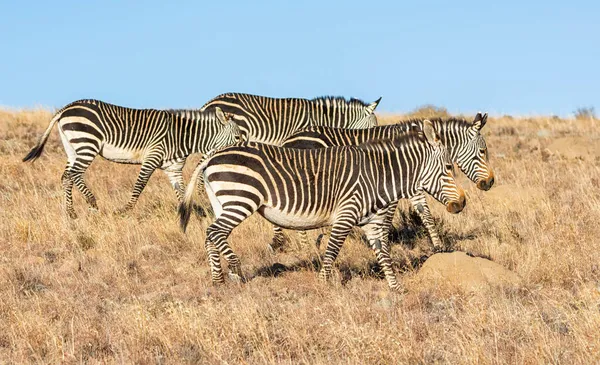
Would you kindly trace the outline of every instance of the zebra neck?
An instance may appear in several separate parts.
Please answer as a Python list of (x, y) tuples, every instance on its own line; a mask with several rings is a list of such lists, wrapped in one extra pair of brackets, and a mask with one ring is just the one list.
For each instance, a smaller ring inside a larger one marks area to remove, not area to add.
[(407, 153), (407, 149), (399, 149), (395, 148), (389, 151), (385, 151), (380, 155), (381, 161), (377, 161), (377, 157), (370, 160), (379, 171), (376, 185), (379, 197), (386, 197), (387, 203), (400, 199), (411, 197), (420, 188), (419, 183), (422, 177), (426, 161), (429, 159), (431, 151), (427, 148), (418, 145), (408, 146), (412, 153)]
[(204, 153), (208, 152), (206, 148), (209, 144), (207, 140), (209, 139), (210, 133), (207, 132), (208, 129), (206, 123), (208, 121), (196, 121), (193, 123), (188, 123), (190, 124), (188, 128), (190, 135), (187, 136), (186, 141), (186, 146), (189, 154), (198, 153)]
[(440, 137), (441, 141), (447, 148), (449, 153), (452, 160), (456, 161), (458, 149), (465, 139), (468, 134), (467, 130), (468, 126), (465, 125), (453, 120), (433, 120), (434, 127), (438, 133)]
[(206, 121), (195, 118), (177, 118), (178, 124), (175, 129), (177, 134), (173, 138), (178, 142), (179, 148), (185, 155), (201, 152), (206, 152), (203, 147), (207, 145), (205, 140), (206, 136), (205, 130), (206, 128)]

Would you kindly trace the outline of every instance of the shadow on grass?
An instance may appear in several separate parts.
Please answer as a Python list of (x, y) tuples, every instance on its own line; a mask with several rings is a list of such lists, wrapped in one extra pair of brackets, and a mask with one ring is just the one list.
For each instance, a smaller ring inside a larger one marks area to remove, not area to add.
[[(424, 238), (429, 240), (428, 233), (419, 216), (412, 208), (408, 213), (400, 210), (400, 214), (398, 227), (392, 226), (389, 233), (389, 241), (391, 245), (402, 245), (408, 249), (415, 249), (419, 240)], [(442, 220), (435, 218), (435, 228), (439, 235), (445, 249), (441, 252), (452, 252), (456, 243), (460, 241), (469, 240), (474, 240), (477, 236), (477, 231), (473, 231), (466, 233), (459, 234), (451, 232), (446, 228)]]
[(303, 270), (308, 270), (317, 272), (321, 266), (321, 262), (320, 258), (315, 258), (311, 259), (307, 259), (298, 261), (293, 264), (289, 265), (285, 265), (277, 262), (271, 265), (267, 265), (256, 269), (254, 273), (249, 276), (254, 277), (258, 276), (261, 277), (275, 277), (279, 276), (284, 273), (289, 272), (295, 272)]
[[(321, 269), (321, 259), (319, 258), (300, 260), (292, 264), (288, 265), (277, 262), (271, 265), (267, 265), (259, 268), (249, 275), (247, 279), (251, 280), (256, 277), (277, 277), (288, 272), (296, 272), (304, 270), (312, 271), (316, 273)], [(372, 278), (384, 280), (385, 276), (381, 267), (375, 259), (371, 259), (366, 265), (353, 265), (343, 264), (338, 267), (343, 285), (354, 277), (365, 278)], [(406, 257), (399, 259), (394, 259), (393, 264), (394, 270), (400, 273), (419, 269), (429, 256), (422, 255), (417, 257)]]

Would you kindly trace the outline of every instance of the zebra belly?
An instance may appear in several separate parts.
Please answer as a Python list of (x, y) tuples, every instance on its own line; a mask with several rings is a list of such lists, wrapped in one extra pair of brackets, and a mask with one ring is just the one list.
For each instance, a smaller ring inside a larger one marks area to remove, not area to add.
[(283, 212), (279, 209), (266, 206), (262, 206), (258, 211), (262, 216), (275, 225), (288, 229), (312, 229), (321, 227), (331, 225), (331, 219), (313, 215), (309, 216)]
[(111, 161), (122, 163), (137, 164), (141, 164), (144, 159), (145, 151), (141, 150), (137, 150), (127, 149), (119, 147), (106, 143), (102, 147), (100, 154), (103, 157)]

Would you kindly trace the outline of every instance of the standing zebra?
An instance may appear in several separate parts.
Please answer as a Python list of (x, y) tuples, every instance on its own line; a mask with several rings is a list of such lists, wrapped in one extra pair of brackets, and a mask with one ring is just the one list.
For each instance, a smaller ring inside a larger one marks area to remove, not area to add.
[[(378, 125), (374, 112), (380, 101), (381, 97), (372, 103), (368, 104), (358, 99), (326, 96), (311, 99), (295, 98), (273, 98), (241, 93), (227, 93), (215, 97), (204, 105), (200, 110), (209, 110), (219, 106), (224, 112), (231, 114), (236, 122), (248, 137), (249, 141), (265, 143), (279, 146), (293, 134), (310, 126), (324, 126), (354, 129), (368, 128)], [(286, 239), (280, 227), (275, 226), (272, 247), (280, 247)], [(305, 232), (301, 232), (301, 239), (303, 243), (307, 243), (308, 239)]]
[(381, 243), (388, 233), (385, 220), (389, 206), (402, 198), (408, 198), (426, 191), (444, 204), (451, 213), (459, 213), (465, 205), (464, 192), (457, 186), (453, 176), (453, 165), (447, 150), (441, 142), (431, 123), (423, 122), (423, 132), (405, 134), (392, 140), (375, 141), (361, 146), (346, 146), (307, 150), (284, 148), (257, 143), (242, 143), (217, 152), (196, 168), (182, 204), (179, 208), (181, 226), (185, 230), (189, 219), (195, 180), (203, 173), (206, 190), (217, 218), (207, 229), (205, 243), (211, 268), (213, 282), (218, 283), (223, 281), (219, 255), (224, 254), (234, 278), (242, 277), (239, 259), (227, 244), (227, 238), (236, 226), (257, 211), (269, 221), (279, 226), (292, 229), (310, 229), (332, 225), (332, 230), (324, 256), (320, 278), (327, 280), (330, 276), (333, 263), (353, 225), (362, 226), (392, 289), (400, 289), (391, 265), (388, 246)]
[[(441, 141), (448, 149), (451, 158), (469, 179), (473, 181), (480, 190), (489, 190), (494, 183), (494, 174), (489, 164), (487, 146), (485, 140), (480, 132), (487, 121), (488, 114), (477, 113), (472, 123), (463, 119), (451, 118), (447, 119), (437, 118), (431, 120), (435, 129), (440, 135)], [(292, 136), (283, 144), (284, 147), (305, 149), (310, 148), (320, 148), (334, 146), (355, 145), (374, 140), (391, 138), (408, 133), (412, 125), (422, 128), (424, 123), (424, 119), (411, 119), (398, 124), (382, 126), (359, 130), (353, 130), (325, 127), (321, 126), (311, 127)], [(439, 251), (443, 246), (437, 232), (424, 194), (417, 194), (410, 198), (412, 205), (424, 224), (431, 239), (434, 250)], [(391, 206), (388, 219), (390, 226), (396, 209)], [(273, 244), (280, 243), (279, 239), (273, 238)]]
[(97, 154), (111, 161), (122, 163), (141, 164), (141, 170), (138, 176), (129, 203), (116, 212), (124, 212), (134, 207), (141, 193), (155, 169), (160, 168), (166, 173), (180, 201), (183, 196), (184, 185), (182, 171), (186, 158), (193, 153), (205, 153), (212, 149), (227, 146), (239, 141), (242, 132), (234, 122), (226, 119), (222, 111), (218, 108), (210, 112), (177, 110), (131, 109), (95, 100), (79, 100), (69, 104), (57, 112), (37, 144), (22, 161), (33, 161), (41, 155), (54, 124), (59, 123), (59, 132), (68, 160), (62, 179), (67, 214), (72, 218), (77, 218), (72, 201), (72, 188), (74, 183), (93, 209), (97, 209), (96, 198), (84, 182), (83, 175)]

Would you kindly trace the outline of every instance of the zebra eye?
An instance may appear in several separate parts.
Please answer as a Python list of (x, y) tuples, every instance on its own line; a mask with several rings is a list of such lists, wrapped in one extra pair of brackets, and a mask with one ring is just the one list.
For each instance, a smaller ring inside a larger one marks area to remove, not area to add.
[(453, 165), (451, 164), (446, 164), (445, 166), (447, 170), (451, 170), (453, 169)]

